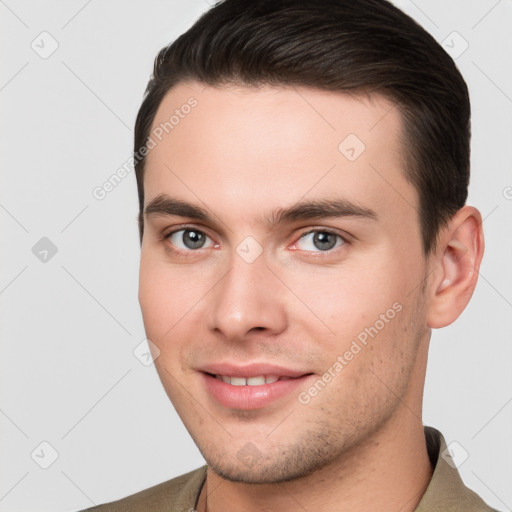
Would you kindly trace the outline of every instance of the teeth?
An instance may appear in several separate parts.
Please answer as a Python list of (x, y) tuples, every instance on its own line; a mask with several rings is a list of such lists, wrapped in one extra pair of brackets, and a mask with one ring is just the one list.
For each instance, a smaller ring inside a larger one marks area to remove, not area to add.
[(255, 386), (264, 385), (266, 382), (264, 377), (262, 376), (258, 376), (260, 377), (252, 377), (247, 379), (247, 385), (251, 386)]
[(216, 375), (216, 378), (223, 381), (225, 383), (237, 386), (258, 386), (266, 384), (271, 384), (280, 380), (288, 380), (290, 377), (279, 377), (274, 375), (266, 376), (259, 376), (247, 378)]

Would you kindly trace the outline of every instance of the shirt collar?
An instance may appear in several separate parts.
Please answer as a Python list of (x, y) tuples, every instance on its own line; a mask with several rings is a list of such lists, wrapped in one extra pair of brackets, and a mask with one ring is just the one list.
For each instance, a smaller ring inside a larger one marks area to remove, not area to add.
[(455, 462), (443, 436), (437, 429), (426, 425), (424, 429), (428, 454), (434, 471), (429, 484), (415, 512), (428, 512), (475, 511), (492, 511), (477, 494), (464, 485)]

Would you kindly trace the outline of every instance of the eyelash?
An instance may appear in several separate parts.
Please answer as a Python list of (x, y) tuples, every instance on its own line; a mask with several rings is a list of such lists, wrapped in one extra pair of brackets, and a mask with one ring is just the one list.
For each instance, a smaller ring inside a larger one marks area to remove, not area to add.
[[(350, 243), (349, 238), (335, 231), (324, 228), (315, 228), (301, 234), (292, 245), (296, 245), (298, 241), (313, 233), (323, 233), (333, 235), (342, 240), (342, 244), (340, 246), (324, 251), (302, 251), (312, 255), (317, 258), (326, 257), (330, 256), (337, 250)], [(169, 249), (174, 253), (186, 258), (197, 256), (197, 254), (210, 248), (202, 249), (204, 248), (184, 250), (176, 249), (176, 247), (169, 243)], [(213, 242), (212, 238), (203, 231), (192, 226), (180, 226), (180, 227), (164, 235), (164, 240), (170, 240), (171, 236), (181, 231), (193, 231), (201, 234), (208, 238)]]

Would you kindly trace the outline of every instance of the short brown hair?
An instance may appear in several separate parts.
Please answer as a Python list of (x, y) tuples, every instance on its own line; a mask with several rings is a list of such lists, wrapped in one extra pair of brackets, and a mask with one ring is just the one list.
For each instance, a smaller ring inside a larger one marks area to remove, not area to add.
[[(390, 99), (400, 110), (404, 123), (405, 136), (403, 142), (406, 177), (418, 190), (420, 207), (418, 212), (425, 255), (435, 249), (438, 231), (466, 202), (469, 179), (470, 133), (470, 106), (467, 86), (454, 62), (433, 37), (411, 18), (386, 0), (227, 0), (219, 2), (201, 16), (191, 28), (159, 52), (135, 125), (135, 152), (145, 146), (158, 108), (166, 93), (179, 82), (196, 81), (213, 87), (231, 83), (245, 86), (264, 85), (302, 86), (330, 91), (357, 93), (379, 93)], [(139, 197), (139, 227), (142, 240), (144, 196), (143, 179), (145, 158), (134, 161)]]

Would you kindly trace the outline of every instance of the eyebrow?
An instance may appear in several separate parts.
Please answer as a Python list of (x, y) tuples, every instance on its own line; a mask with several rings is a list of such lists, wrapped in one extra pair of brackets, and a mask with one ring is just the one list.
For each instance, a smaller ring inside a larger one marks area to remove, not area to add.
[[(370, 208), (359, 205), (347, 199), (341, 198), (327, 199), (303, 201), (285, 208), (278, 208), (262, 217), (264, 224), (271, 226), (298, 221), (326, 218), (354, 217), (373, 220), (378, 220), (376, 212)], [(144, 216), (149, 217), (174, 216), (185, 217), (208, 223), (215, 224), (214, 218), (203, 208), (165, 194), (161, 194), (150, 201), (144, 210)]]

